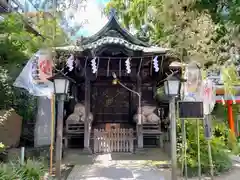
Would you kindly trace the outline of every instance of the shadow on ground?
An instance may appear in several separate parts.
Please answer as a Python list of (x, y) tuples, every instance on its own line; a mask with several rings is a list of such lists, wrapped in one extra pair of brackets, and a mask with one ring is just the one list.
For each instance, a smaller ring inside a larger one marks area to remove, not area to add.
[[(65, 163), (69, 163), (75, 165), (68, 177), (67, 180), (171, 180), (171, 170), (164, 165), (169, 165), (170, 157), (160, 149), (145, 149), (144, 151), (136, 153), (137, 154), (119, 153), (100, 154), (92, 155), (83, 155), (80, 150), (69, 150), (66, 154), (64, 160)], [(240, 175), (240, 163), (234, 163), (234, 166), (231, 172), (225, 173), (218, 177), (214, 177), (214, 180), (235, 180), (239, 179)], [(199, 178), (189, 178), (189, 180), (196, 180)], [(201, 179), (210, 179), (209, 177)], [(183, 179), (179, 177), (179, 180)]]
[(144, 149), (144, 151), (141, 151), (133, 154), (131, 153), (112, 153), (98, 154), (88, 155), (85, 153), (81, 153), (83, 152), (79, 149), (71, 149), (65, 150), (64, 155), (63, 161), (65, 164), (80, 165), (93, 164), (94, 162), (105, 161), (132, 161), (138, 161), (149, 162), (153, 161), (164, 162), (169, 163), (170, 159), (170, 157), (164, 152), (160, 149), (154, 148), (152, 149)]
[(76, 152), (75, 156), (74, 153), (69, 151), (64, 160), (67, 163), (76, 164), (69, 176), (67, 180), (128, 180), (143, 180), (147, 179), (156, 180), (165, 180), (170, 178), (170, 173), (169, 169), (160, 169), (156, 168), (156, 164), (169, 164), (170, 157), (160, 149), (146, 149), (142, 151), (135, 154), (123, 153), (114, 153), (90, 155), (81, 155), (80, 152)]

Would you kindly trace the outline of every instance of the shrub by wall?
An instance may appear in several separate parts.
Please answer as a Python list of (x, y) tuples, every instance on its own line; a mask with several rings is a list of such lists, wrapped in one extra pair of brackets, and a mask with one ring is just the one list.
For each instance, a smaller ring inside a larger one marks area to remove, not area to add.
[[(214, 171), (215, 175), (221, 173), (228, 171), (232, 166), (232, 162), (229, 156), (226, 151), (228, 148), (229, 135), (229, 131), (227, 125), (223, 122), (213, 123), (213, 136), (211, 140), (212, 157), (213, 161)], [(186, 156), (188, 171), (188, 176), (198, 176), (198, 156), (197, 151), (198, 153), (197, 134), (197, 125), (196, 120), (189, 120), (185, 122), (186, 130), (186, 136), (187, 142), (186, 140), (187, 150)], [(210, 169), (207, 142), (204, 135), (204, 130), (201, 122), (200, 125), (200, 140), (201, 162), (202, 174), (210, 174)], [(184, 160), (182, 144), (181, 124), (179, 122), (178, 127), (177, 143), (178, 153), (178, 160), (180, 167)], [(183, 170), (184, 172), (184, 167)]]

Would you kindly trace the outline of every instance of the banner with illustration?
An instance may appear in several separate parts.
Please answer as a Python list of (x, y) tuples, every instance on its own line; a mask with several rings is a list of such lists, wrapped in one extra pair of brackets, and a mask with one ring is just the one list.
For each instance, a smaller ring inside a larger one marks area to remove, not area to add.
[(51, 77), (52, 77), (53, 60), (51, 51), (46, 49), (41, 49), (36, 53), (32, 56), (25, 66), (22, 71), (16, 79), (13, 85), (16, 87), (22, 88), (27, 90), (31, 95), (38, 96), (45, 96), (50, 98), (53, 92), (53, 83), (47, 79)]
[(187, 65), (185, 70), (184, 77), (187, 81), (184, 83), (183, 90), (184, 93), (183, 98), (184, 101), (203, 101), (203, 89), (202, 82), (203, 82), (201, 70), (197, 63), (193, 62)]

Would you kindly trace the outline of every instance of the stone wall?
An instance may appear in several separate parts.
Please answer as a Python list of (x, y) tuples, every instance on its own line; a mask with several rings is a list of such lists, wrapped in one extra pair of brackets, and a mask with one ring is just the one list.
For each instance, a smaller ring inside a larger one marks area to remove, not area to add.
[(22, 124), (22, 117), (20, 116), (12, 109), (13, 110), (1, 110), (0, 113), (0, 142), (2, 142), (5, 146), (12, 147), (17, 147), (19, 144), (21, 134)]

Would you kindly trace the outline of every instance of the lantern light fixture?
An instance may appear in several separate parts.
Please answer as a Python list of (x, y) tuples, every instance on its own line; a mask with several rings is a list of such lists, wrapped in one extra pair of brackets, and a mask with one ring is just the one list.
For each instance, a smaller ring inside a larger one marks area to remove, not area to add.
[(187, 81), (185, 80), (175, 76), (170, 76), (169, 79), (168, 77), (164, 83), (164, 91), (167, 96), (174, 97), (179, 96), (180, 94), (182, 82)]
[(69, 78), (63, 74), (62, 73), (58, 73), (60, 74), (57, 74), (54, 76), (48, 79), (53, 82), (54, 88), (54, 94), (59, 95), (66, 95), (68, 92), (69, 85), (70, 79), (71, 78)]

